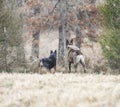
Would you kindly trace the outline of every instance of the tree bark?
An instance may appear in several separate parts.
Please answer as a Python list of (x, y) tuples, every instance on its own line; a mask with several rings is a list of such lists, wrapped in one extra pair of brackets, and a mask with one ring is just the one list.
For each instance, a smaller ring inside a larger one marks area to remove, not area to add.
[(80, 25), (77, 25), (76, 30), (76, 41), (75, 45), (80, 48), (81, 48), (82, 40), (83, 42), (83, 37), (81, 36), (83, 36), (81, 32), (81, 30), (79, 26)]
[(40, 31), (38, 30), (36, 31), (34, 31), (32, 37), (33, 37), (32, 46), (32, 58), (39, 58), (39, 43)]
[(60, 16), (61, 24), (59, 28), (59, 41), (58, 56), (58, 64), (64, 66), (65, 64), (66, 49), (66, 42), (67, 28), (67, 5), (66, 7), (67, 0), (60, 0)]

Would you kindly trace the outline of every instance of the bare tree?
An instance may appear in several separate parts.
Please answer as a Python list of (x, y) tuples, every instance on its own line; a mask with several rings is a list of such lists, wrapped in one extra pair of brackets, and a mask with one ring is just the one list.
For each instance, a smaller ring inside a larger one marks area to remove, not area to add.
[(40, 34), (40, 30), (35, 30), (37, 31), (33, 31), (33, 33), (32, 38), (33, 36), (32, 45), (32, 57), (37, 58), (39, 58), (39, 40)]
[(67, 0), (60, 0), (60, 17), (61, 25), (59, 27), (59, 43), (58, 58), (58, 64), (62, 65), (62, 67), (65, 63), (66, 48), (66, 42), (67, 28)]
[(76, 36), (75, 40), (76, 38), (75, 43), (75, 45), (80, 48), (81, 47), (82, 39), (83, 41), (83, 36), (81, 31), (80, 26), (77, 25), (75, 29)]

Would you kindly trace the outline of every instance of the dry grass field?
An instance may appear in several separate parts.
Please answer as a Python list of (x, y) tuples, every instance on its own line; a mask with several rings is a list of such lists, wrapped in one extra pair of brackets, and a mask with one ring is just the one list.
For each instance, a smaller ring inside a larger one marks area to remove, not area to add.
[(51, 74), (49, 73), (41, 75), (39, 74), (13, 74), (1, 73), (0, 76), (0, 107), (120, 107), (120, 75), (106, 75), (98, 74), (100, 75), (92, 74), (83, 74), (77, 73), (65, 74), (59, 73)]

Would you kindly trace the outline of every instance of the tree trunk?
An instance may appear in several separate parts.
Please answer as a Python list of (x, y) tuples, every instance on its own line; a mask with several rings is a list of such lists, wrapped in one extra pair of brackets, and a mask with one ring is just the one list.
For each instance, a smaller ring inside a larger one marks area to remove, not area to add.
[(59, 28), (59, 44), (58, 57), (58, 64), (62, 65), (63, 66), (65, 62), (64, 59), (66, 51), (65, 48), (66, 50), (65, 43), (65, 38), (63, 34), (63, 29), (61, 25)]
[(32, 58), (39, 58), (39, 43), (40, 31), (38, 30), (32, 33), (34, 34), (31, 36), (33, 36), (32, 47)]
[(39, 43), (40, 31), (39, 30), (35, 30), (33, 33), (32, 38), (33, 36), (32, 47), (32, 58), (31, 56), (32, 59), (31, 60), (32, 62), (30, 66), (30, 71), (33, 72), (39, 72), (39, 58), (38, 60), (39, 56)]
[(67, 31), (66, 33), (67, 29), (67, 9), (66, 2), (68, 1), (64, 0), (60, 0), (60, 16), (61, 24), (59, 28), (59, 43), (58, 58), (58, 64), (62, 66), (66, 65), (65, 64), (65, 60), (66, 50), (66, 39)]
[(81, 30), (79, 26), (80, 25), (77, 25), (76, 30), (76, 41), (75, 45), (80, 48), (81, 48), (81, 44), (83, 40), (83, 36), (81, 32)]

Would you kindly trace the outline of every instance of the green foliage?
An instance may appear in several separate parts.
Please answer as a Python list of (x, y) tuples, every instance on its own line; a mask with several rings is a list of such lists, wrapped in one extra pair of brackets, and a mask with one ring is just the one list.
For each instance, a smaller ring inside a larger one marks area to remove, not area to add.
[[(12, 65), (16, 66), (18, 63), (20, 59), (20, 63), (21, 61), (21, 57), (19, 58), (18, 56), (24, 55), (23, 47), (22, 42), (22, 36), (21, 38), (22, 32), (22, 22), (20, 18), (19, 19), (19, 14), (16, 12), (17, 8), (15, 0), (0, 0), (0, 71), (8, 71), (9, 73), (9, 69), (13, 66)], [(6, 32), (4, 32), (4, 28), (6, 28)], [(15, 49), (13, 51), (13, 48), (17, 48)]]
[(116, 68), (120, 68), (120, 0), (107, 0), (107, 2), (105, 6), (101, 6), (100, 8), (104, 18), (104, 22), (105, 28), (102, 38), (100, 41), (103, 51), (103, 52), (105, 56), (108, 60), (111, 66), (112, 67)]
[(107, 28), (114, 29), (120, 29), (120, 0), (107, 0), (106, 3), (107, 1), (106, 5), (100, 7), (101, 11), (103, 15), (105, 24)]
[(109, 29), (105, 31), (103, 35), (103, 37), (100, 42), (102, 46), (103, 52), (105, 56), (109, 61), (109, 63), (110, 63), (112, 67), (116, 67), (119, 68), (120, 66), (120, 30), (111, 30)]
[(15, 5), (16, 7), (14, 0), (11, 0), (10, 2), (7, 0), (8, 1), (2, 0), (1, 0), (0, 5), (0, 35), (1, 33), (0, 37), (0, 41), (2, 38), (2, 40), (4, 39), (3, 28), (6, 27), (8, 35), (7, 43), (9, 43), (9, 45), (13, 46), (20, 45), (21, 41), (21, 38), (19, 38), (21, 34), (21, 30), (22, 24), (20, 18), (19, 18), (17, 13), (14, 11), (16, 10)]

